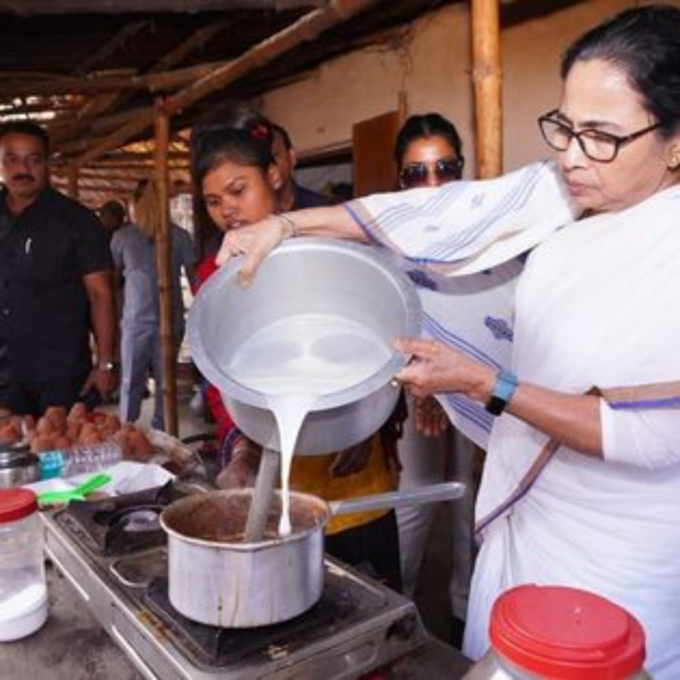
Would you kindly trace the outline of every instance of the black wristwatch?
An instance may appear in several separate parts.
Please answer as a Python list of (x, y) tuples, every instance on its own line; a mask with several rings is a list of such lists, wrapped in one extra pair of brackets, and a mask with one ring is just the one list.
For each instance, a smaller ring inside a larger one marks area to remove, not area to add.
[(102, 361), (97, 364), (97, 369), (101, 371), (109, 372), (113, 372), (115, 368), (115, 364), (113, 362), (107, 361)]

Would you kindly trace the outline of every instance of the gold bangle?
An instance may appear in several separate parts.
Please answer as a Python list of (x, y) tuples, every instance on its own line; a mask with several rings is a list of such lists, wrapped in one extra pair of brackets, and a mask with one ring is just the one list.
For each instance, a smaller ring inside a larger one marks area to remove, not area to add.
[(286, 215), (281, 213), (276, 216), (286, 225), (290, 228), (290, 237), (297, 237), (297, 226), (291, 218)]

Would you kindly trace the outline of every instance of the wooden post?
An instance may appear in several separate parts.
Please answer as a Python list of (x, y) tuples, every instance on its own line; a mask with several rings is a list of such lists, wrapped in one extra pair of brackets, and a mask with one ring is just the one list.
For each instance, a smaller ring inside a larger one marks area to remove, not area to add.
[(473, 64), (472, 76), (474, 89), (476, 142), (477, 175), (481, 180), (502, 174), (502, 77), (500, 54), (500, 24), (498, 0), (472, 0), (472, 41)]
[(159, 222), (155, 240), (159, 298), (160, 324), (160, 337), (163, 362), (163, 386), (156, 385), (156, 389), (162, 389), (165, 426), (167, 432), (174, 436), (178, 435), (176, 368), (175, 340), (173, 336), (172, 282), (171, 278), (172, 248), (171, 228), (169, 207), (170, 201), (168, 163), (170, 125), (164, 97), (160, 96), (155, 99), (155, 176), (157, 189)]

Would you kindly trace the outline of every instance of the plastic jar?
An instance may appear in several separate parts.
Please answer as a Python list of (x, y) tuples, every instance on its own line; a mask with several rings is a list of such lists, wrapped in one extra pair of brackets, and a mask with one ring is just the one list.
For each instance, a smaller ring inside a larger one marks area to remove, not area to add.
[(42, 526), (37, 511), (36, 494), (26, 489), (0, 489), (0, 642), (16, 640), (31, 634), (45, 623), (48, 613), (48, 599), (44, 563)]
[(644, 632), (638, 620), (619, 606), (604, 598), (585, 591), (566, 587), (525, 585), (504, 592), (494, 603), (489, 631), (491, 647), (482, 659), (464, 676), (465, 680), (628, 680), (650, 680), (650, 676), (644, 671), (645, 647)]

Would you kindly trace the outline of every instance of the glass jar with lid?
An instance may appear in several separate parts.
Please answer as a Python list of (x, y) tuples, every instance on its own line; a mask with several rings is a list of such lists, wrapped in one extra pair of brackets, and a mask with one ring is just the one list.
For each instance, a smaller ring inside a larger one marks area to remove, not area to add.
[(641, 625), (631, 614), (609, 600), (586, 591), (567, 587), (537, 585), (518, 586), (504, 593), (494, 602), (489, 631), (491, 647), (482, 659), (464, 676), (464, 680), (611, 680), (652, 680), (643, 668), (645, 656), (645, 636)]
[(46, 621), (48, 612), (48, 599), (44, 563), (42, 524), (38, 515), (36, 495), (28, 489), (17, 488), (13, 489), (0, 489), (0, 642), (16, 640), (31, 634), (40, 628)]

